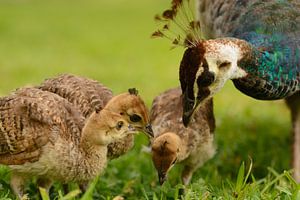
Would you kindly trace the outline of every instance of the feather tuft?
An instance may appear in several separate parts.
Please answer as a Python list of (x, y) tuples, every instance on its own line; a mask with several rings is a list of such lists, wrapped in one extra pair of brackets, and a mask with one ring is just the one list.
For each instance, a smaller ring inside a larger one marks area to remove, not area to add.
[(129, 88), (128, 90), (129, 94), (134, 95), (136, 95), (137, 97), (138, 93), (138, 90), (135, 88)]
[(153, 32), (151, 36), (151, 37), (155, 38), (160, 37), (164, 37), (164, 35), (160, 30), (156, 30), (158, 31)]
[(165, 38), (171, 41), (172, 45), (178, 46), (189, 47), (198, 46), (196, 45), (204, 40), (202, 38), (200, 22), (196, 20), (193, 13), (190, 5), (191, 1), (189, 0), (171, 0), (171, 7), (162, 12), (161, 16), (160, 14), (155, 15), (154, 19), (161, 24), (161, 28), (160, 28), (152, 34), (152, 38)]
[(165, 10), (162, 15), (163, 18), (169, 20), (173, 20), (176, 15), (176, 12), (173, 10)]

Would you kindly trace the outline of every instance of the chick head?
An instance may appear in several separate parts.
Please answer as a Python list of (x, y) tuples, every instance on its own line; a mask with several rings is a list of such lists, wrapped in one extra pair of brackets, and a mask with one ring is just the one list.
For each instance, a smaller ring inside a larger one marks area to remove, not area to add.
[(88, 129), (91, 130), (90, 133), (89, 139), (92, 143), (100, 145), (106, 145), (116, 141), (125, 137), (129, 134), (136, 132), (136, 129), (125, 120), (124, 120), (123, 116), (117, 113), (113, 112), (109, 110), (104, 109), (100, 111), (102, 112), (96, 113), (95, 111), (91, 117), (89, 123)]
[(125, 120), (130, 124), (136, 129), (136, 132), (140, 131), (146, 133), (150, 136), (153, 137), (153, 131), (150, 123), (149, 116), (149, 112), (144, 102), (138, 94), (138, 93), (136, 89), (129, 89), (129, 92), (120, 94), (115, 96), (109, 101), (105, 107), (105, 109), (110, 110), (114, 112), (119, 113), (123, 118)]
[(180, 147), (180, 138), (176, 134), (171, 132), (167, 132), (159, 136), (153, 140), (152, 145), (152, 160), (157, 171), (159, 179), (159, 183), (162, 185), (167, 178), (167, 174), (169, 170), (173, 167), (177, 160)]

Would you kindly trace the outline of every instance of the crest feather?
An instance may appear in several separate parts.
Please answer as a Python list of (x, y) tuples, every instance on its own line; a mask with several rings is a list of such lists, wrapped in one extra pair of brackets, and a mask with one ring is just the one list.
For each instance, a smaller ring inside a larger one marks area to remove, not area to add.
[(134, 95), (136, 95), (137, 97), (138, 93), (138, 90), (135, 88), (129, 88), (128, 90), (129, 94)]
[(194, 1), (188, 0), (171, 0), (171, 7), (167, 9), (160, 14), (155, 15), (155, 19), (162, 27), (152, 33), (152, 38), (166, 38), (171, 41), (173, 46), (193, 47), (197, 46), (197, 44), (202, 42), (203, 40), (201, 32), (200, 23), (199, 21), (195, 19), (195, 16), (191, 8), (191, 2), (194, 3)]

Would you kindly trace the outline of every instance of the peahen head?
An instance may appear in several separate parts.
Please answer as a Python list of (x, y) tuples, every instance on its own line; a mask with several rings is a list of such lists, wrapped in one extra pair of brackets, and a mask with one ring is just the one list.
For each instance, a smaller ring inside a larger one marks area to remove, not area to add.
[(237, 66), (242, 54), (241, 47), (238, 40), (228, 38), (226, 39), (219, 39), (202, 41), (202, 42), (193, 47), (188, 48), (185, 52), (180, 65), (180, 80), (183, 97), (183, 122), (185, 126), (188, 126), (190, 120), (195, 110), (205, 101), (210, 98), (223, 87), (227, 80), (231, 79), (240, 78), (246, 76), (246, 72)]
[[(244, 53), (244, 48), (249, 48), (249, 45), (245, 43), (245, 41), (232, 38), (228, 38), (211, 40), (205, 40), (203, 37), (203, 31), (201, 27), (200, 21), (196, 20), (191, 8), (190, 3), (193, 1), (185, 0), (172, 0), (171, 7), (163, 12), (161, 15), (156, 15), (154, 19), (163, 25), (163, 26), (152, 34), (152, 37), (157, 38), (165, 38), (171, 40), (173, 45), (187, 47), (180, 65), (180, 80), (183, 96), (183, 122), (185, 126), (187, 126), (195, 110), (206, 100), (210, 98), (223, 87), (226, 81), (230, 79), (240, 78), (246, 76), (246, 72), (238, 67), (238, 63)], [(181, 31), (175, 31), (179, 29)]]

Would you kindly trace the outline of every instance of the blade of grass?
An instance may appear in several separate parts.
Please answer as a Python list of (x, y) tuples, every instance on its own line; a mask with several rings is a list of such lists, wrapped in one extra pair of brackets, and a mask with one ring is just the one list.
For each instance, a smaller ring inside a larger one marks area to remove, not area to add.
[(77, 189), (78, 190), (74, 190), (70, 192), (61, 198), (61, 200), (69, 200), (76, 197), (77, 196), (81, 193), (81, 190)]
[(286, 171), (284, 171), (284, 173), (286, 177), (290, 182), (291, 184), (292, 182), (293, 187), (299, 189), (300, 189), (300, 184), (298, 184), (290, 174), (290, 172)]
[(142, 192), (146, 200), (149, 200), (148, 196), (144, 188), (145, 187), (141, 187)]
[(97, 183), (99, 179), (99, 176), (97, 176), (92, 182), (89, 186), (87, 190), (81, 198), (80, 200), (90, 200), (94, 198), (92, 198), (93, 192)]
[(236, 182), (236, 186), (235, 188), (236, 192), (240, 192), (243, 186), (244, 179), (245, 165), (243, 161), (239, 169), (237, 178)]
[(40, 195), (41, 193), (42, 200), (50, 200), (50, 198), (47, 191), (45, 191), (47, 190), (41, 187), (39, 187)]
[(251, 158), (249, 156), (250, 162), (250, 163), (248, 171), (246, 176), (245, 177), (244, 181), (243, 186), (246, 185), (246, 181), (247, 183), (248, 177), (249, 177), (252, 170), (253, 163)]
[[(264, 194), (267, 190), (267, 189), (273, 185), (279, 180), (285, 176), (285, 174), (277, 175), (277, 176), (273, 173), (276, 177), (275, 179), (267, 184), (266, 185), (261, 192), (261, 194)], [(272, 172), (271, 170), (270, 172)]]

